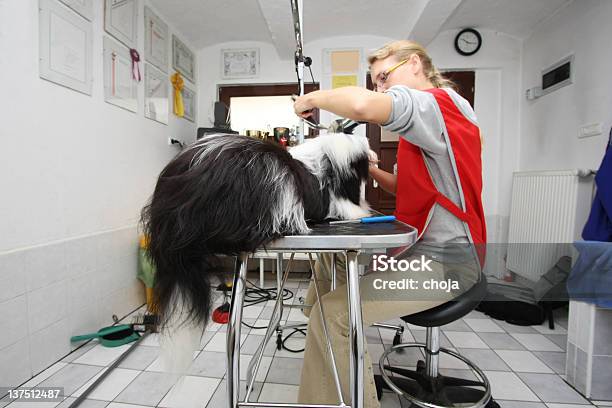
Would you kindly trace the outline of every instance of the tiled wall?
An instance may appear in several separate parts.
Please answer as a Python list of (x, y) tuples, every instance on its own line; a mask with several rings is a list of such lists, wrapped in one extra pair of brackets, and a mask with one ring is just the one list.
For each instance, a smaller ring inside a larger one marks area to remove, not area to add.
[(568, 382), (587, 397), (596, 400), (612, 400), (612, 356), (612, 309), (600, 309), (594, 305), (582, 302), (570, 301), (570, 307), (566, 371)]
[(136, 227), (131, 227), (0, 254), (0, 385), (13, 386), (22, 383), (71, 351), (70, 336), (95, 331), (105, 325), (112, 324), (112, 314), (122, 317), (144, 302), (144, 291), (142, 283), (136, 279), (138, 242)]

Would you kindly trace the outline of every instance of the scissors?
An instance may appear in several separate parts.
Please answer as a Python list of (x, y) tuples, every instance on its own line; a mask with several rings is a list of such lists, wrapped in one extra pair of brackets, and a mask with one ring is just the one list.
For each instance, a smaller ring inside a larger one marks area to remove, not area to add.
[[(320, 129), (325, 130), (332, 133), (342, 133), (351, 134), (356, 127), (361, 124), (365, 124), (367, 122), (360, 122), (349, 119), (342, 118), (334, 120), (331, 125), (327, 126), (322, 125), (308, 118), (301, 117), (307, 125), (314, 129)], [(290, 96), (294, 102), (299, 97), (294, 94)], [(312, 112), (312, 110), (302, 112), (305, 113)]]
[[(308, 118), (305, 118), (301, 117), (302, 120), (310, 127), (314, 129), (328, 130), (328, 127), (320, 124)], [(298, 96), (294, 94), (290, 96), (294, 102), (297, 100)], [(312, 110), (302, 112), (305, 113), (312, 112)]]

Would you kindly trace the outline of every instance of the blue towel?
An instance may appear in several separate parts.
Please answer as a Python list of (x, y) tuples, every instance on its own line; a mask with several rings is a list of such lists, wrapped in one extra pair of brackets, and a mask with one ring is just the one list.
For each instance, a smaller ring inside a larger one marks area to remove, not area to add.
[(567, 289), (571, 300), (577, 300), (595, 304), (600, 307), (605, 308), (612, 308), (612, 242), (584, 241), (575, 241), (574, 245), (578, 251), (579, 255), (570, 273), (567, 283)]
[(588, 220), (584, 227), (582, 234), (582, 239), (593, 241), (603, 241), (608, 242), (612, 241), (612, 130), (611, 128), (610, 137), (603, 160), (595, 178), (597, 189)]

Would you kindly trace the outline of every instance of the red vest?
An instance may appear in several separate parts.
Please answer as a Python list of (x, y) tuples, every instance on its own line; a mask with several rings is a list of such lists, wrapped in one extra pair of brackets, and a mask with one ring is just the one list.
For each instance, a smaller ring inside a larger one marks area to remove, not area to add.
[[(447, 145), (451, 159), (456, 165), (456, 181), (465, 202), (457, 206), (448, 198), (438, 191), (431, 178), (420, 148), (401, 138), (398, 147), (397, 162), (396, 218), (417, 228), (420, 239), (427, 226), (433, 207), (437, 203), (466, 223), (469, 229), (471, 242), (483, 248), (486, 241), (486, 228), (481, 196), (482, 190), (482, 181), (481, 142), (479, 128), (467, 119), (457, 107), (447, 92), (442, 89), (436, 88), (427, 91), (434, 95), (444, 120), (448, 137)], [(481, 253), (481, 264), (484, 260), (484, 252)], [(485, 249), (481, 248), (479, 253)]]

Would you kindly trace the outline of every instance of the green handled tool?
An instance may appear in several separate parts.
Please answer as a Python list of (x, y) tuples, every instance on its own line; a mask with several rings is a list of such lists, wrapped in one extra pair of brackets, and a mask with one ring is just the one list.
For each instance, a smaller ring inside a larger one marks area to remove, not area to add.
[(131, 342), (136, 340), (141, 336), (133, 329), (132, 325), (121, 324), (113, 326), (105, 327), (94, 333), (79, 335), (71, 337), (70, 341), (73, 342), (88, 340), (98, 338), (101, 344), (106, 347), (117, 347)]

